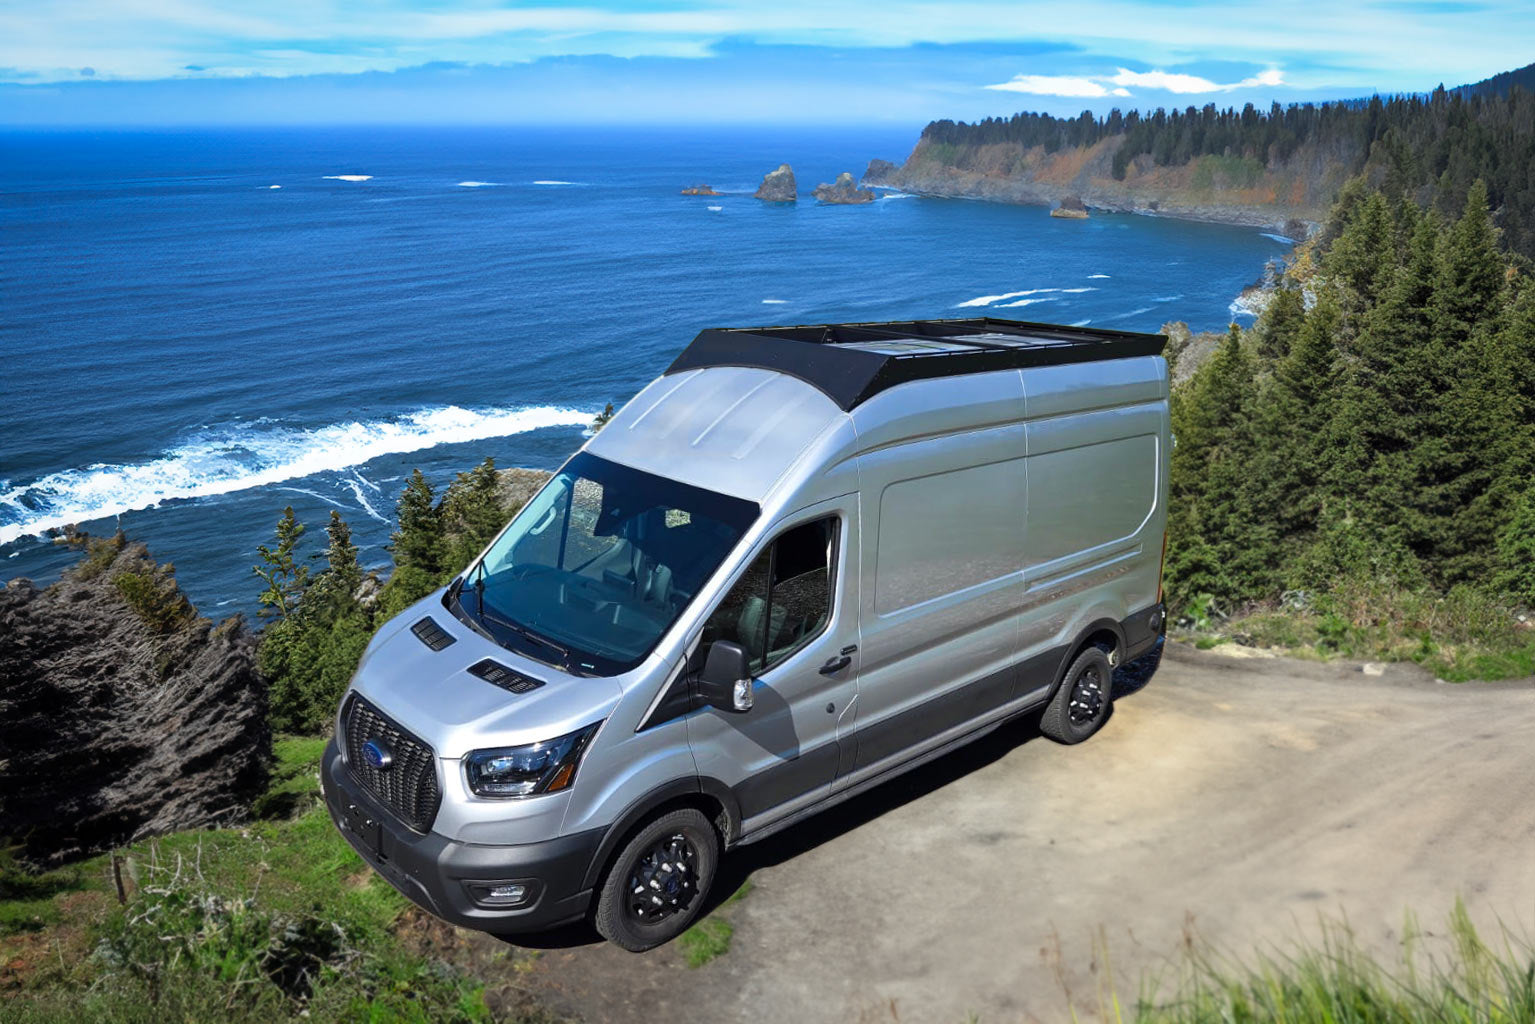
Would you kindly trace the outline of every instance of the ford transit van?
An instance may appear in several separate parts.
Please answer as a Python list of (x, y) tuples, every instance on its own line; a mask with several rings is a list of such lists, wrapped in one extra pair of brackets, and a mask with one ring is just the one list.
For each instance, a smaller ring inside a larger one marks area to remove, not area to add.
[(512, 935), (587, 917), (606, 938), (629, 950), (645, 950), (676, 936), (698, 916), (725, 850), (763, 838), (1030, 712), (1045, 735), (1068, 745), (1092, 736), (1109, 714), (1116, 668), (1160, 655), (1169, 444), (1169, 383), (1162, 336), (985, 319), (707, 330), (575, 454), (452, 584), (388, 622), (372, 640), (343, 699), (321, 774), (329, 813), (362, 858), (417, 904), (453, 924)]

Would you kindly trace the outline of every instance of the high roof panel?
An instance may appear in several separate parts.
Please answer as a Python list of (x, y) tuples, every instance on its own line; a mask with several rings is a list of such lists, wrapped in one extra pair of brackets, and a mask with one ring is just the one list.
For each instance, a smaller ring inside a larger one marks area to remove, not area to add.
[(773, 370), (799, 378), (822, 391), (844, 410), (850, 410), (881, 391), (911, 381), (1018, 368), (1161, 354), (1167, 339), (1162, 335), (985, 318), (719, 329), (704, 329), (668, 368), (667, 375), (711, 366), (742, 366)]

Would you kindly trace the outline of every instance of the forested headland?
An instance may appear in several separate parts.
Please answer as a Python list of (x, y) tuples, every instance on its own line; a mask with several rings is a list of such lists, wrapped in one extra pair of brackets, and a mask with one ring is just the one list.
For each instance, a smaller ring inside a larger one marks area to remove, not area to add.
[(1453, 218), (1463, 208), (1474, 182), (1482, 182), (1508, 249), (1535, 258), (1535, 69), (1534, 65), (1476, 85), (1413, 95), (1313, 104), (1218, 109), (1216, 105), (1144, 112), (1114, 110), (1101, 118), (1085, 111), (1075, 119), (1028, 112), (970, 123), (941, 120), (928, 124), (909, 159), (882, 182), (912, 191), (1043, 202), (1071, 193), (1106, 208), (1144, 210), (1240, 221), (1239, 207), (1274, 222), (1292, 216), (1320, 220), (1347, 180), (1362, 176), (1367, 183)]

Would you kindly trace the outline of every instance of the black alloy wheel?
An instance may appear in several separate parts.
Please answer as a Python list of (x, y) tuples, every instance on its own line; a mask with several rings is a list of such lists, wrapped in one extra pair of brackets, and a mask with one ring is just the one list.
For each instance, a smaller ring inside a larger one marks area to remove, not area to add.
[(700, 810), (688, 807), (660, 814), (636, 830), (615, 854), (599, 887), (593, 923), (602, 936), (622, 948), (636, 952), (647, 950), (671, 940), (691, 926), (702, 910), (715, 875), (721, 848), (719, 835), (710, 819)]
[(635, 863), (628, 880), (627, 911), (635, 921), (645, 925), (654, 924), (688, 908), (697, 895), (697, 852), (684, 834), (679, 832), (656, 841)]
[(1111, 707), (1113, 671), (1107, 653), (1096, 647), (1089, 647), (1078, 654), (1067, 670), (1057, 690), (1039, 719), (1042, 734), (1064, 744), (1075, 744), (1090, 737), (1106, 720)]

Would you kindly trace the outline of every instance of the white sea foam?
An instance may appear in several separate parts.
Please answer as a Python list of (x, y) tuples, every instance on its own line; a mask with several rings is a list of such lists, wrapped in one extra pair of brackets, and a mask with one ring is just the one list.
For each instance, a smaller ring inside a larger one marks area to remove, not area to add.
[(1141, 307), (1125, 313), (1119, 314), (1105, 318), (1107, 320), (1117, 320), (1139, 315), (1152, 311), (1152, 307)]
[(992, 295), (987, 295), (964, 301), (958, 304), (956, 308), (978, 307), (987, 306), (1013, 298), (1062, 291), (1058, 288), (1039, 288)]
[(773, 298), (768, 298), (761, 300), (763, 304), (786, 304), (788, 300)]
[(1256, 317), (1262, 313), (1269, 303), (1273, 293), (1267, 289), (1252, 288), (1242, 291), (1229, 305), (1229, 313), (1234, 317), (1241, 316)]
[(1072, 323), (1070, 326), (1077, 327), (1081, 327), (1086, 326), (1092, 323), (1092, 319), (1084, 319)]
[(719, 212), (723, 210), (722, 206), (716, 206), (710, 205), (706, 209), (711, 212)]
[(347, 508), (343, 503), (314, 490), (306, 488), (287, 486), (283, 486), (275, 489), (286, 492), (304, 494), (343, 510)]
[(30, 482), (13, 485), (0, 495), (0, 544), (60, 527), (153, 507), (173, 499), (204, 498), (303, 478), (317, 473), (344, 471), (383, 455), (417, 451), (441, 445), (512, 435), (543, 428), (585, 426), (594, 413), (566, 407), (500, 408), (477, 410), (450, 406), (430, 408), (386, 420), (338, 423), (308, 431), (270, 423), (240, 423), (209, 429), (149, 461), (129, 464), (98, 464), (54, 473)]
[(532, 181), (532, 184), (544, 186), (565, 186), (574, 185), (578, 183), (563, 180), (545, 179)]
[(1085, 293), (1099, 290), (1095, 287), (1079, 287), (1077, 288), (1070, 288), (1061, 289), (1059, 290), (1065, 293)]
[(483, 181), (468, 180), (457, 183), (459, 187), (471, 188), (492, 187), (500, 185), (500, 183)]
[(1109, 279), (1110, 275), (1099, 273), (1096, 274), (1088, 275), (1088, 279)]
[(1162, 303), (1176, 301), (1183, 298), (1182, 293), (1165, 296), (1155, 297), (1151, 300), (1155, 303)]
[(352, 491), (358, 503), (367, 514), (379, 522), (389, 523), (388, 518), (380, 514), (377, 510), (369, 501), (357, 479), (348, 477), (340, 481)]
[(332, 175), (322, 176), (327, 180), (336, 180), (350, 182), (364, 182), (372, 179), (373, 175), (343, 174), (341, 175)]
[(1054, 301), (1058, 300), (1054, 297), (1048, 296), (1037, 298), (1026, 298), (1011, 302), (1001, 304), (998, 308), (1010, 308), (1025, 307), (1033, 304)]
[(1296, 244), (1296, 240), (1281, 234), (1265, 232), (1261, 232), (1260, 235), (1285, 245), (1292, 245)]
[(273, 184), (266, 187), (270, 190), (277, 190), (283, 187), (279, 184)]

